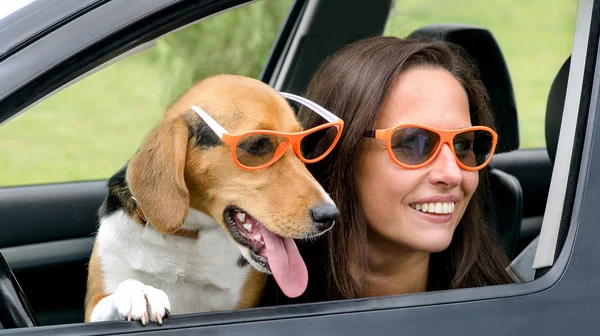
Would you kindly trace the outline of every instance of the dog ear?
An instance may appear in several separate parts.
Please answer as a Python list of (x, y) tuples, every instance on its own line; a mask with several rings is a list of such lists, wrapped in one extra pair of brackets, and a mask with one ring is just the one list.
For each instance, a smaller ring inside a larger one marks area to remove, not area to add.
[(189, 209), (189, 193), (185, 180), (184, 173), (189, 140), (192, 134), (189, 124), (181, 116), (165, 119), (149, 132), (139, 149), (129, 162), (127, 170), (127, 181), (133, 196), (148, 222), (158, 231), (162, 233), (171, 233), (182, 227), (187, 217)]

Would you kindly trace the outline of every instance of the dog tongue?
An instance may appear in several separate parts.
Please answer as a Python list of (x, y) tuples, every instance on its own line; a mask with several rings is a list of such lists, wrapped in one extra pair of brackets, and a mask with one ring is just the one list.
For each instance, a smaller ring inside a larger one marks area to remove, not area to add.
[(308, 273), (307, 268), (302, 258), (294, 241), (289, 238), (283, 238), (271, 232), (267, 229), (263, 229), (262, 234), (267, 252), (267, 259), (272, 273), (279, 287), (286, 296), (293, 298), (300, 296), (305, 291), (308, 281)]

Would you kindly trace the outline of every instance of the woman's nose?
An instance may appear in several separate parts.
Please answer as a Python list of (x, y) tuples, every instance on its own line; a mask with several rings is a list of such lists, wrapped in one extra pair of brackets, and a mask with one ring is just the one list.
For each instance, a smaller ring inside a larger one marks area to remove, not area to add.
[(430, 182), (437, 185), (442, 184), (450, 188), (458, 186), (462, 181), (462, 172), (456, 161), (454, 154), (447, 144), (443, 144), (441, 149), (437, 156), (431, 164), (431, 169), (429, 175)]

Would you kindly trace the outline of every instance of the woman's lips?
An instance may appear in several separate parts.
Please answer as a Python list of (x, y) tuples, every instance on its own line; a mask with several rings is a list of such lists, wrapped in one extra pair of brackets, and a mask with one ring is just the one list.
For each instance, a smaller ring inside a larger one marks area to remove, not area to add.
[(420, 210), (417, 210), (411, 206), (410, 205), (411, 210), (417, 213), (416, 214), (416, 215), (425, 220), (436, 224), (444, 224), (450, 222), (453, 216), (453, 212), (449, 213), (443, 214), (424, 212)]

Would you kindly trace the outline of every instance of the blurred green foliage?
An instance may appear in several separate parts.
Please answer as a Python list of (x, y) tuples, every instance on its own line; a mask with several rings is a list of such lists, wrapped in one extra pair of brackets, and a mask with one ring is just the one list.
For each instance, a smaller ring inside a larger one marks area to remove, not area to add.
[(200, 79), (219, 73), (233, 73), (254, 78), (258, 77), (267, 58), (280, 27), (291, 5), (292, 0), (264, 0), (247, 6), (231, 10), (216, 17), (210, 18), (164, 37), (157, 41), (157, 47), (145, 54), (150, 63), (161, 68), (164, 73), (163, 90), (168, 105), (180, 94)]
[[(0, 127), (0, 186), (7, 186), (98, 179), (106, 179), (127, 162), (151, 127), (159, 120), (166, 107), (195, 81), (216, 73), (233, 73), (253, 77), (259, 75), (293, 0), (262, 0), (206, 19), (158, 39), (155, 47), (113, 64), (52, 96)], [(550, 84), (559, 67), (569, 54), (574, 32), (576, 2), (571, 0), (513, 0), (491, 1), (469, 0), (398, 0), (385, 29), (385, 35), (405, 36), (413, 30), (426, 24), (444, 22), (472, 23), (490, 29), (496, 37), (505, 55), (514, 84), (520, 124), (521, 147), (544, 147), (544, 122), (545, 104)]]

